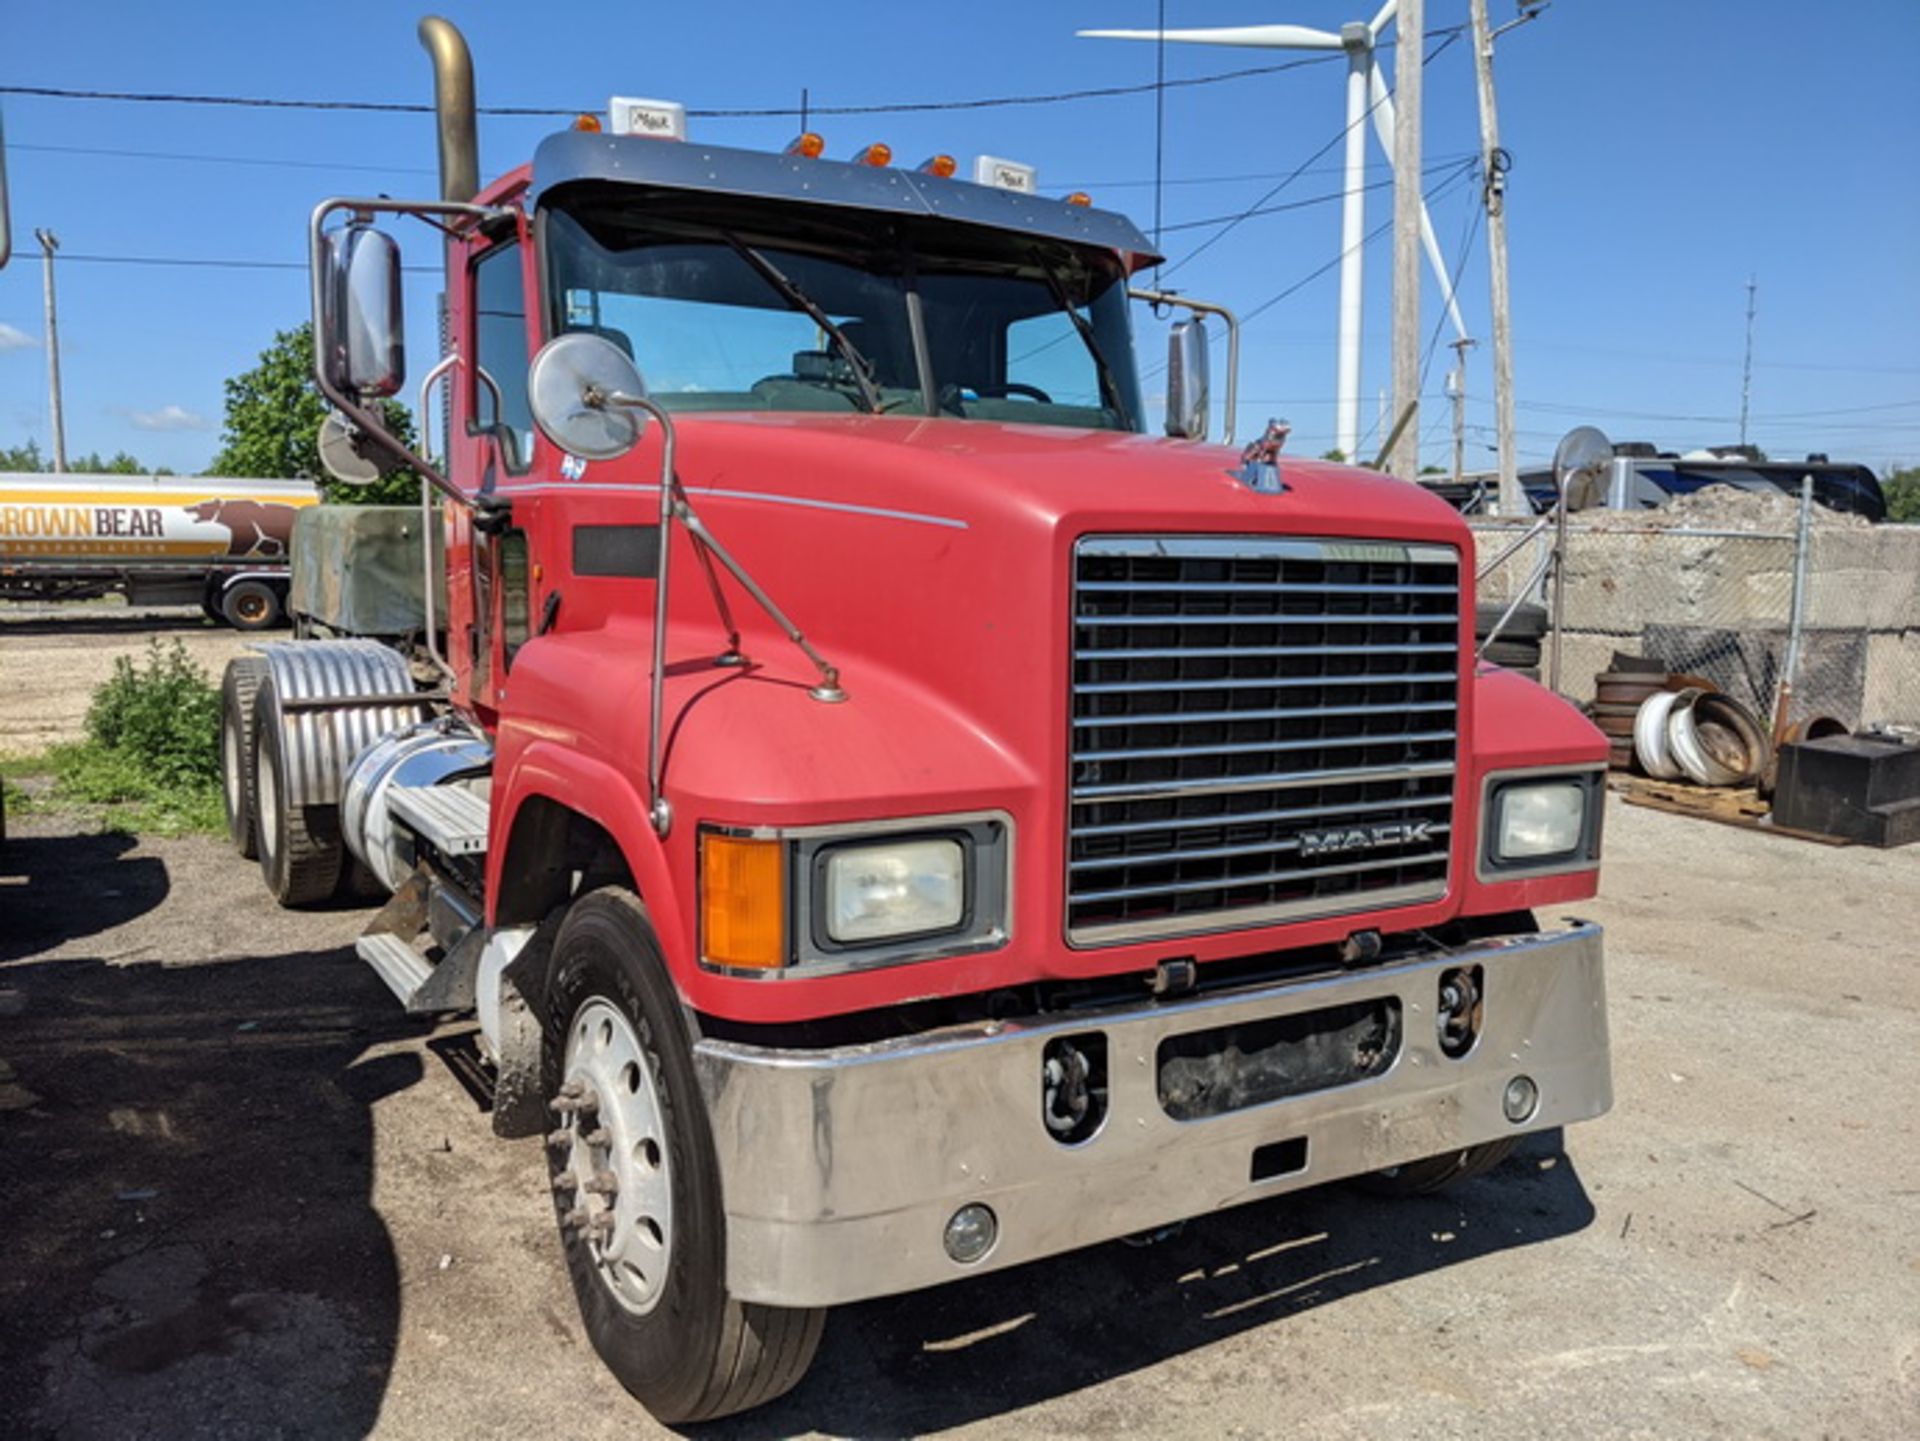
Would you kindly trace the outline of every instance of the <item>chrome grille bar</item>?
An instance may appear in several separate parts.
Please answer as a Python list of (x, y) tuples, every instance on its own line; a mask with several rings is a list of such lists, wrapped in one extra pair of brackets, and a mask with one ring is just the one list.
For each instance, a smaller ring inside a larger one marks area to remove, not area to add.
[(1076, 546), (1073, 613), (1067, 897), (1069, 938), (1083, 945), (1214, 930), (1433, 899), (1446, 891), (1457, 745), (1460, 579), (1457, 551), (1428, 543), (1241, 536), (1087, 537)]

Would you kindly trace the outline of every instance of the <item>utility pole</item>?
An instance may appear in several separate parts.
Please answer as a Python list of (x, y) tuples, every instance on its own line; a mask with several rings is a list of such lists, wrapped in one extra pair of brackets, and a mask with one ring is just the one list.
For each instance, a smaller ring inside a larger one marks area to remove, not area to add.
[(1463, 337), (1449, 344), (1456, 354), (1455, 367), (1447, 373), (1446, 392), (1452, 403), (1453, 462), (1452, 479), (1455, 484), (1462, 483), (1464, 471), (1465, 419), (1465, 363), (1467, 350), (1475, 344), (1473, 340)]
[(1508, 157), (1500, 147), (1493, 71), (1493, 34), (1489, 26), (1486, 0), (1470, 0), (1482, 143), (1483, 197), (1487, 212), (1492, 322), (1493, 371), (1499, 487), (1498, 510), (1501, 515), (1525, 515), (1529, 509), (1517, 476), (1507, 243), (1504, 194)]
[(47, 356), (50, 415), (54, 473), (64, 473), (67, 469), (62, 406), (54, 274), (54, 256), (59, 244), (56, 236), (49, 230), (42, 228), (34, 231), (43, 251), (44, 296), (45, 302), (45, 340)]
[[(1402, 0), (1396, 17), (1398, 114), (1393, 149), (1395, 211), (1392, 291), (1393, 409), (1396, 420), (1418, 405), (1420, 385), (1420, 314), (1422, 182), (1422, 96), (1424, 0)], [(1388, 471), (1405, 480), (1415, 480), (1419, 470), (1419, 426), (1417, 412), (1413, 423), (1405, 426), (1388, 462)]]
[(1743, 447), (1747, 441), (1751, 375), (1753, 348), (1753, 330), (1756, 308), (1757, 276), (1750, 275), (1747, 291), (1746, 329), (1740, 416), (1739, 442)]

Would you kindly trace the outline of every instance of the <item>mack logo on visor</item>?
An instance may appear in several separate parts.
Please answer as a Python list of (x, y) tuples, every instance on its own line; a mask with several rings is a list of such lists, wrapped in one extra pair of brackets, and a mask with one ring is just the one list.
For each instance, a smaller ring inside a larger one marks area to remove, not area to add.
[(1369, 826), (1345, 827), (1306, 831), (1299, 833), (1300, 850), (1304, 856), (1312, 856), (1343, 853), (1393, 845), (1408, 845), (1429, 839), (1434, 823), (1428, 820), (1385, 823)]

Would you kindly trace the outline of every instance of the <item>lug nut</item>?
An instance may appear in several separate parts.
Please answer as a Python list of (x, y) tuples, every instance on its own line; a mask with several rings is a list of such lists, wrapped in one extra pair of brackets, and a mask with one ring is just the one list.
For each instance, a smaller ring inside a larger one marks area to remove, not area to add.
[(597, 1171), (585, 1184), (583, 1189), (589, 1194), (611, 1198), (617, 1193), (617, 1178), (613, 1172), (604, 1169)]
[(581, 1138), (589, 1148), (606, 1148), (610, 1143), (609, 1133), (603, 1128), (596, 1128)]
[(562, 1148), (571, 1144), (575, 1138), (575, 1133), (566, 1126), (551, 1132), (545, 1137), (545, 1142), (549, 1147)]
[(552, 1179), (551, 1186), (554, 1193), (563, 1195), (573, 1191), (577, 1188), (579, 1183), (577, 1177), (568, 1172), (556, 1176)]
[(588, 1225), (591, 1217), (584, 1207), (576, 1207), (561, 1216), (560, 1224), (563, 1229), (570, 1232), (578, 1230)]

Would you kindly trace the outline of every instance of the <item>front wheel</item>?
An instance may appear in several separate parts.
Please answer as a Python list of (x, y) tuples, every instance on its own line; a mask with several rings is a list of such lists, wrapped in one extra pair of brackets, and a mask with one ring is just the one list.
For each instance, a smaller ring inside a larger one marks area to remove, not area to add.
[(602, 1360), (655, 1417), (669, 1425), (714, 1419), (767, 1403), (799, 1383), (817, 1348), (826, 1312), (742, 1303), (726, 1291), (725, 1230), (718, 1165), (693, 1067), (690, 1036), (655, 935), (639, 898), (621, 888), (594, 891), (573, 905), (557, 933), (548, 1002), (547, 1089), (559, 1121), (547, 1152), (568, 1269), (587, 1333)]

